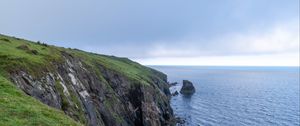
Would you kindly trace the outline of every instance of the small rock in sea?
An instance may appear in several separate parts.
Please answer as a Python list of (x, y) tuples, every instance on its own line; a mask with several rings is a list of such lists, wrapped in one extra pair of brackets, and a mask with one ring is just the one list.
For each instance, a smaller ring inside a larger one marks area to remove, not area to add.
[(172, 82), (174, 83), (169, 83), (170, 86), (175, 86), (179, 83), (177, 82)]
[(178, 91), (174, 91), (176, 92), (172, 93), (172, 96), (177, 96), (179, 94)]
[(185, 123), (185, 119), (178, 117), (176, 117), (176, 120), (177, 124), (181, 125), (180, 126), (184, 124)]
[(180, 91), (180, 93), (186, 95), (190, 95), (194, 93), (195, 93), (195, 89), (192, 83), (193, 82), (191, 82), (187, 80), (183, 80), (183, 85)]

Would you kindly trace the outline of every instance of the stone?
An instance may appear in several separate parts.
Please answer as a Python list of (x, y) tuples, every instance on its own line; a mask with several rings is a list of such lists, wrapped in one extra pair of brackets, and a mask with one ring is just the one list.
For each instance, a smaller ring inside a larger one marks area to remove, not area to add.
[(171, 82), (173, 83), (169, 83), (170, 88), (171, 86), (175, 86), (179, 83), (177, 82)]
[(177, 96), (179, 94), (178, 91), (174, 91), (176, 92), (172, 93), (172, 96)]
[[(173, 117), (173, 111), (170, 105), (170, 101), (171, 95), (167, 81), (167, 76), (164, 74), (149, 68), (151, 71), (149, 86), (145, 86), (139, 82), (133, 80), (119, 71), (112, 70), (107, 67), (100, 64), (95, 65), (95, 69), (98, 69), (99, 74), (91, 67), (85, 67), (87, 66), (80, 57), (73, 56), (65, 52), (60, 52), (63, 58), (63, 62), (54, 62), (53, 70), (50, 74), (48, 71), (39, 71), (41, 77), (32, 76), (28, 71), (21, 71), (13, 73), (10, 76), (15, 84), (27, 94), (50, 106), (61, 110), (76, 121), (80, 122), (89, 126), (130, 126), (139, 125), (148, 126), (171, 125), (170, 121)], [(30, 48), (25, 45), (19, 48), (25, 49)]]
[(194, 93), (195, 93), (195, 88), (192, 83), (193, 82), (191, 82), (187, 80), (183, 80), (183, 85), (180, 91), (180, 93), (186, 95), (190, 95)]

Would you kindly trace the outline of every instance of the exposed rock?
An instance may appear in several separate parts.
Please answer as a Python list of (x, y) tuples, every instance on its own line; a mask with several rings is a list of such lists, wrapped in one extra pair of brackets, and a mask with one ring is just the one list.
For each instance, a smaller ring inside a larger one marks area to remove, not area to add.
[(179, 94), (178, 91), (174, 91), (176, 92), (172, 93), (172, 96), (177, 96)]
[(195, 93), (195, 89), (192, 83), (193, 82), (191, 82), (187, 80), (183, 80), (183, 85), (180, 91), (180, 93), (186, 95), (190, 95), (194, 93)]
[[(17, 87), (30, 96), (49, 106), (60, 110), (76, 121), (84, 125), (91, 126), (166, 126), (174, 124), (170, 121), (174, 119), (173, 111), (170, 105), (170, 101), (171, 95), (167, 81), (167, 75), (153, 69), (141, 65), (128, 59), (85, 52), (77, 49), (67, 49), (59, 47), (51, 46), (41, 42), (35, 43), (19, 39), (7, 36), (0, 35), (0, 38), (5, 38), (0, 40), (0, 76), (5, 75), (5, 79), (10, 79)], [(8, 47), (10, 52), (4, 50)], [(20, 110), (19, 114), (24, 115)], [(45, 114), (52, 117), (52, 114)], [(30, 114), (30, 111), (25, 112)], [(20, 51), (25, 53), (19, 53)], [(6, 46), (1, 46), (3, 44)]]
[(186, 119), (185, 119), (181, 117), (174, 117), (170, 120), (170, 124), (172, 124), (172, 126), (174, 125), (175, 126), (175, 125), (178, 126), (186, 126)]
[(176, 117), (176, 123), (181, 126), (181, 125), (185, 124), (186, 120), (182, 118), (178, 117)]
[(170, 87), (173, 86), (175, 86), (179, 83), (177, 82), (171, 82), (173, 83), (169, 83)]
[[(171, 123), (167, 123), (173, 118), (173, 112), (169, 102), (171, 94), (168, 88), (167, 80), (167, 76), (159, 72), (153, 71), (153, 75), (152, 80), (148, 80), (150, 85), (144, 85), (131, 80), (122, 74), (111, 70), (99, 64), (97, 68), (101, 74), (100, 77), (95, 70), (84, 64), (80, 58), (77, 58), (68, 53), (62, 52), (65, 61), (62, 63), (55, 63), (55, 67), (51, 72), (45, 71), (41, 72), (42, 78), (35, 78), (26, 71), (18, 71), (11, 74), (11, 78), (16, 85), (26, 93), (31, 96), (52, 107), (63, 110), (68, 115), (75, 120), (89, 126), (139, 126), (148, 126), (171, 125)], [(28, 49), (27, 45), (19, 48)]]

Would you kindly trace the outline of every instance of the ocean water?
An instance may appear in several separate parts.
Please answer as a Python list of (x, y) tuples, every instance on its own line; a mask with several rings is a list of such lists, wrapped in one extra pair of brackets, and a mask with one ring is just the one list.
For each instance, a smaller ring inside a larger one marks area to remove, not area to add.
[(171, 87), (171, 92), (179, 91), (182, 85), (182, 80), (185, 79), (192, 81), (196, 89), (196, 93), (191, 96), (185, 96), (181, 95), (175, 96), (171, 99), (171, 104), (176, 115), (186, 119), (187, 123), (184, 125), (193, 126), (258, 126), (300, 126), (299, 91), (299, 67), (198, 67), (164, 66), (149, 66), (167, 74), (169, 82), (178, 82), (178, 86)]

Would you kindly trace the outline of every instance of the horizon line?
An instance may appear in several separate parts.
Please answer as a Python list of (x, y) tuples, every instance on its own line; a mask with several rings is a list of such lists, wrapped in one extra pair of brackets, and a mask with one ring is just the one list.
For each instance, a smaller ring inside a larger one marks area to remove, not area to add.
[(293, 65), (289, 66), (288, 66), (281, 65), (283, 66), (276, 65), (278, 66), (273, 65), (275, 66), (269, 65), (271, 66), (261, 65), (163, 65), (165, 64), (160, 65), (156, 64), (152, 65), (146, 64), (148, 65), (142, 64), (140, 65), (149, 66), (173, 66), (188, 67), (300, 67), (300, 65), (298, 66), (291, 66)]

